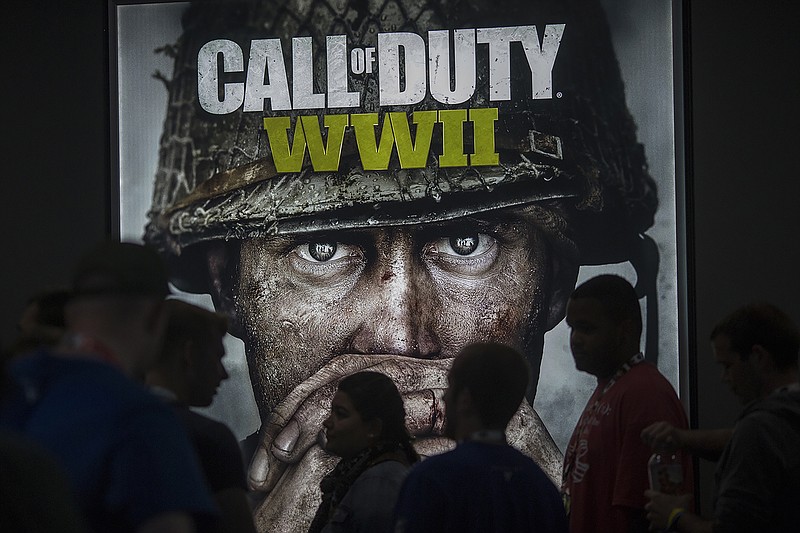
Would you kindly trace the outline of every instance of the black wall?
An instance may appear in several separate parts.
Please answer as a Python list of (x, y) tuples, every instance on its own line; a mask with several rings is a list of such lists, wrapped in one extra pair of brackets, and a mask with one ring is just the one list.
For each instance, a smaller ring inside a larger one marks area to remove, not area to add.
[[(800, 218), (800, 175), (798, 171), (800, 110), (798, 99), (800, 75), (796, 67), (800, 44), (797, 34), (798, 14), (792, 1), (749, 2), (744, 1), (698, 0), (691, 2), (691, 15), (693, 158), (694, 304), (696, 310), (698, 421), (701, 428), (731, 424), (740, 406), (720, 380), (720, 372), (711, 359), (708, 337), (715, 322), (732, 309), (753, 300), (768, 300), (783, 308), (800, 324), (800, 285), (798, 281)], [(711, 491), (710, 467), (702, 467), (704, 493)], [(703, 498), (704, 509), (709, 509), (708, 498)]]
[[(800, 154), (800, 123), (797, 18), (792, 2), (776, 0), (765, 3), (737, 0), (698, 0), (690, 4), (691, 87), (689, 152), (692, 163), (690, 194), (690, 306), (696, 313), (690, 328), (696, 349), (697, 423), (703, 427), (729, 425), (740, 408), (718, 377), (719, 373), (710, 358), (707, 337), (715, 321), (738, 305), (757, 299), (773, 301), (800, 321), (796, 272), (800, 259), (797, 235), (800, 231), (798, 162)], [(104, 30), (107, 7), (102, 0), (78, 2), (29, 2), (8, 8), (3, 20), (2, 192), (0, 206), (4, 243), (0, 339), (4, 344), (14, 337), (14, 326), (27, 297), (41, 288), (67, 283), (70, 266), (83, 249), (109, 232), (108, 197), (108, 101), (106, 92), (107, 36)], [(709, 468), (703, 468), (703, 492), (710, 493)]]
[(0, 207), (4, 247), (0, 338), (5, 346), (13, 337), (17, 319), (28, 297), (40, 289), (67, 283), (71, 266), (88, 245), (104, 237), (107, 230), (108, 116), (106, 73), (108, 40), (105, 34), (106, 4), (101, 0), (66, 2), (14, 2), (2, 20), (2, 84), (3, 88), (2, 139), (3, 156)]

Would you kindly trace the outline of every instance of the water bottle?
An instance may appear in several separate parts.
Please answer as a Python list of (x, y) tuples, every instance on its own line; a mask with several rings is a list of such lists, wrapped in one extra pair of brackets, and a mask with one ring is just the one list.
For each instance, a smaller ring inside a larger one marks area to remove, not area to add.
[(683, 466), (679, 452), (666, 452), (658, 451), (652, 454), (648, 462), (648, 470), (650, 489), (666, 494), (676, 495), (683, 492)]

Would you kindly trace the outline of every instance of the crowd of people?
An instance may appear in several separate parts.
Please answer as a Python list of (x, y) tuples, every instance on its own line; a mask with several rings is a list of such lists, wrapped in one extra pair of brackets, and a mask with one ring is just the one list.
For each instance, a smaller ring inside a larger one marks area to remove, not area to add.
[[(580, 284), (568, 298), (566, 314), (575, 366), (598, 380), (565, 451), (560, 487), (531, 456), (509, 442), (507, 430), (524, 402), (532, 368), (516, 349), (498, 342), (477, 342), (463, 346), (446, 372), (444, 436), (452, 443), (447, 452), (420, 455), (408, 425), (404, 399), (395, 382), (375, 363), (337, 379), (320, 431), (320, 447), (339, 461), (320, 481), (318, 507), (307, 529), (311, 532), (481, 532), (794, 531), (794, 506), (800, 499), (800, 395), (798, 380), (799, 331), (784, 312), (768, 304), (755, 304), (733, 311), (710, 334), (714, 359), (723, 367), (723, 378), (746, 405), (734, 427), (712, 430), (690, 429), (685, 412), (671, 385), (639, 351), (643, 323), (635, 290), (627, 280), (615, 275), (600, 275)], [(202, 415), (193, 408), (208, 406), (227, 373), (223, 364), (226, 316), (171, 298), (166, 269), (158, 254), (143, 244), (108, 242), (89, 251), (76, 267), (70, 289), (34, 296), (20, 317), (20, 337), (5, 350), (0, 413), (4, 504), (0, 520), (2, 531), (257, 532), (240, 445), (225, 423)], [(713, 514), (701, 515), (695, 507), (694, 456), (718, 460)], [(652, 454), (677, 454), (677, 477), (671, 485), (654, 486), (648, 470)]]

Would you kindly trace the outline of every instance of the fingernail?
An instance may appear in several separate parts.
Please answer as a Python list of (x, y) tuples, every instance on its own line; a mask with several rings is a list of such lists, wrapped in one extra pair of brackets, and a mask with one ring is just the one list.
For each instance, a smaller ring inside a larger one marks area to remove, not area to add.
[(300, 434), (300, 429), (299, 424), (295, 421), (291, 421), (283, 431), (277, 436), (273, 442), (273, 446), (285, 453), (291, 453), (296, 444)]
[(251, 462), (248, 472), (249, 484), (251, 489), (259, 489), (266, 481), (269, 470), (269, 463), (266, 450), (259, 448), (256, 452)]

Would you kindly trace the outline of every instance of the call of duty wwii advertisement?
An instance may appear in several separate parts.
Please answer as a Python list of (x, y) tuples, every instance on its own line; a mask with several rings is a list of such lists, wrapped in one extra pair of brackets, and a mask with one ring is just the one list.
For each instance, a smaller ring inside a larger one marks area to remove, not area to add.
[(336, 462), (322, 447), (320, 430), (338, 379), (366, 367), (389, 374), (403, 394), (417, 451), (429, 456), (453, 445), (441, 436), (444, 414), (441, 400), (451, 359), (464, 344), (491, 339), (515, 346), (527, 356), (535, 375), (531, 389), (509, 431), (509, 440), (559, 480), (563, 448), (594, 385), (594, 378), (575, 370), (563, 321), (566, 300), (577, 282), (602, 272), (616, 272), (636, 283), (646, 317), (644, 350), (676, 387), (679, 381), (676, 216), (676, 162), (672, 3), (667, 1), (513, 0), (268, 0), (243, 2), (117, 4), (111, 9), (118, 129), (120, 238), (146, 242), (157, 248), (169, 263), (178, 296), (225, 313), (231, 321), (225, 363), (230, 375), (206, 413), (228, 424), (252, 456), (247, 478), (259, 496), (255, 511), (260, 531), (306, 530), (319, 502), (319, 480)]

